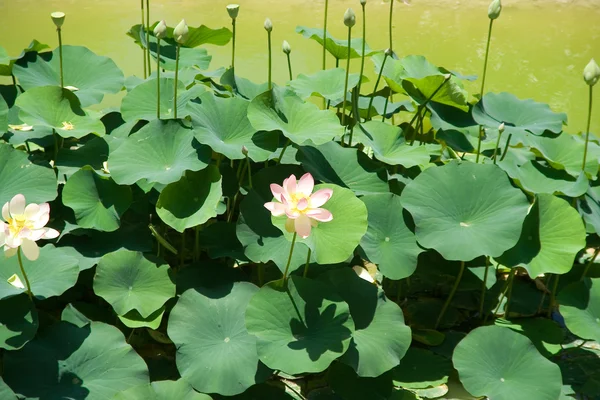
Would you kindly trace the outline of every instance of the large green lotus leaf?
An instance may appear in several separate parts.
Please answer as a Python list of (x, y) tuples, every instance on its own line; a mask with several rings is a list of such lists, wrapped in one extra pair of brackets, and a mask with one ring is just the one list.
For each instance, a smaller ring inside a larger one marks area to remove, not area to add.
[(18, 351), (6, 353), (4, 357), (4, 380), (20, 396), (30, 399), (75, 399), (98, 400), (112, 399), (114, 395), (126, 389), (148, 383), (149, 379), (147, 366), (144, 361), (126, 341), (123, 335), (116, 327), (98, 322), (93, 322), (81, 328), (67, 322), (60, 322), (48, 328), (39, 336), (22, 349)]
[(0, 300), (0, 348), (8, 350), (16, 350), (21, 348), (35, 336), (39, 324), (37, 311), (33, 303), (25, 293), (20, 295), (11, 297), (7, 299)]
[(458, 371), (460, 380), (468, 392), (474, 396), (486, 396), (491, 399), (498, 400), (558, 400), (561, 391), (562, 379), (559, 367), (548, 360), (539, 353), (531, 341), (525, 336), (509, 329), (496, 326), (484, 326), (471, 331), (457, 346), (453, 354), (453, 364)]
[(126, 326), (133, 329), (137, 328), (146, 327), (154, 330), (158, 329), (162, 321), (162, 319), (166, 310), (166, 305), (163, 306), (151, 314), (147, 317), (142, 317), (139, 311), (133, 310), (123, 315), (118, 316), (119, 320)]
[(584, 280), (570, 284), (559, 292), (558, 301), (560, 305), (560, 313), (564, 318), (567, 328), (574, 334), (584, 339), (600, 341), (600, 278), (585, 278)]
[(368, 195), (361, 197), (367, 208), (368, 214), (368, 228), (360, 243), (361, 247), (370, 261), (378, 265), (379, 269), (386, 278), (396, 280), (408, 277), (416, 270), (418, 256), (423, 251), (418, 245), (415, 235), (406, 225), (403, 214), (403, 208), (399, 196), (389, 193), (387, 194)]
[(420, 348), (411, 347), (407, 352), (405, 356), (400, 363), (400, 365), (394, 369), (394, 385), (409, 389), (425, 389), (431, 387), (435, 387), (447, 383), (449, 376), (452, 372), (452, 364), (448, 359), (431, 351)]
[(401, 308), (395, 303), (389, 300), (381, 289), (362, 279), (350, 268), (344, 268), (327, 273), (327, 278), (342, 298), (348, 305), (356, 329), (352, 335), (352, 341), (349, 348), (340, 360), (353, 368), (360, 377), (369, 377), (374, 378), (399, 365), (411, 343), (411, 330), (405, 323)]
[[(440, 139), (440, 135), (443, 135), (443, 139), (456, 150), (473, 152), (476, 149), (479, 132), (479, 126), (474, 120), (470, 110), (467, 111), (446, 105), (435, 103), (428, 103), (426, 108), (431, 112), (430, 119), (431, 124), (436, 132), (436, 138)], [(456, 147), (452, 145), (456, 143), (462, 147)]]
[(0, 96), (0, 132), (5, 132), (8, 130), (9, 114), (9, 109), (8, 105), (5, 100), (4, 97)]
[(331, 397), (332, 400), (336, 399), (353, 400), (376, 399), (380, 400), (393, 399), (400, 400), (403, 398), (393, 397), (394, 388), (391, 373), (387, 373), (375, 378), (362, 378), (358, 376), (351, 367), (339, 362), (334, 362), (329, 369), (327, 373), (326, 378), (331, 388), (339, 397)]
[(11, 76), (13, 72), (12, 71), (15, 62), (20, 59), (24, 57), (27, 53), (32, 52), (39, 52), (49, 48), (49, 46), (38, 41), (34, 39), (18, 56), (14, 57), (9, 56), (4, 48), (0, 48), (0, 76)]
[(327, 110), (321, 110), (314, 104), (302, 100), (290, 89), (274, 87), (272, 91), (264, 92), (253, 99), (248, 108), (248, 118), (253, 127), (257, 130), (272, 131), (280, 131), (288, 138), (296, 144), (303, 144), (310, 141), (317, 145), (331, 141), (334, 137), (343, 136), (344, 130), (336, 115)]
[(580, 197), (577, 204), (578, 210), (584, 219), (586, 226), (587, 233), (595, 233), (600, 232), (600, 186), (590, 186), (584, 196)]
[(565, 330), (553, 320), (542, 318), (519, 318), (512, 321), (501, 319), (497, 319), (493, 322), (497, 325), (509, 328), (517, 332), (521, 332), (531, 340), (541, 354), (547, 357), (554, 355), (561, 352), (565, 337)]
[(419, 165), (428, 165), (430, 158), (427, 147), (418, 145), (410, 146), (405, 139), (402, 129), (398, 127), (379, 121), (369, 121), (362, 125), (364, 130), (355, 128), (355, 134), (358, 141), (372, 148), (375, 157), (379, 160), (391, 165), (401, 165), (407, 168)]
[(189, 289), (180, 297), (169, 318), (168, 333), (177, 348), (176, 360), (178, 369), (182, 377), (198, 391), (208, 393), (218, 393), (224, 395), (236, 395), (262, 380), (257, 374), (257, 369), (261, 376), (255, 338), (249, 334), (244, 323), (244, 317), (248, 303), (258, 290), (256, 286), (247, 282), (235, 282), (231, 287), (221, 287), (211, 290), (201, 290)]
[(66, 138), (72, 137), (79, 138), (91, 133), (101, 136), (105, 135), (105, 128), (100, 120), (87, 115), (81, 107), (79, 99), (71, 92), (58, 86), (44, 86), (42, 87), (34, 87), (28, 90), (17, 98), (16, 105), (20, 108), (19, 117), (23, 122), (35, 127), (43, 127), (54, 129), (59, 136)]
[(166, 301), (175, 296), (175, 286), (169, 275), (170, 270), (168, 264), (145, 257), (142, 253), (121, 249), (103, 256), (98, 263), (94, 280), (94, 292), (112, 305), (118, 315), (125, 315), (132, 310), (137, 310), (143, 318), (148, 317), (164, 305)]
[[(125, 96), (121, 104), (121, 110), (122, 116), (125, 121), (131, 121), (142, 119), (151, 121), (157, 119), (157, 106), (158, 94), (157, 79), (150, 79), (138, 85)], [(163, 78), (160, 78), (160, 95), (161, 119), (170, 119), (174, 118), (174, 94), (175, 80), (172, 78)], [(204, 86), (196, 85), (187, 90), (181, 80), (178, 80), (177, 114), (178, 118), (183, 118), (190, 115), (191, 111), (189, 105), (191, 100), (199, 96), (206, 90)]]
[(156, 205), (156, 212), (163, 222), (180, 232), (192, 227), (203, 224), (210, 219), (218, 215), (218, 210), (222, 195), (221, 176), (216, 166), (211, 165), (200, 171), (187, 171), (179, 181), (167, 185), (161, 192)]
[(11, 200), (13, 196), (20, 193), (24, 195), (28, 203), (41, 203), (55, 199), (57, 195), (57, 186), (56, 175), (52, 169), (33, 164), (28, 160), (27, 153), (15, 149), (10, 145), (0, 143), (0, 206)]
[(210, 149), (198, 145), (194, 138), (192, 129), (185, 126), (181, 121), (173, 120), (164, 121), (154, 120), (132, 135), (128, 137), (116, 151), (110, 153), (108, 162), (112, 178), (120, 185), (131, 185), (142, 179), (146, 179), (150, 183), (168, 184), (179, 180), (187, 170), (198, 171), (206, 167), (210, 156)]
[(74, 211), (77, 224), (83, 228), (90, 228), (102, 231), (113, 231), (119, 228), (121, 215), (130, 207), (132, 200), (132, 195), (130, 187), (117, 185), (110, 177), (98, 175), (91, 167), (85, 167), (78, 172), (72, 175), (65, 185), (62, 194), (63, 204), (69, 207)]
[(257, 132), (250, 123), (247, 116), (249, 102), (239, 97), (224, 98), (215, 96), (211, 93), (206, 93), (200, 96), (201, 104), (190, 103), (189, 107), (192, 117), (192, 122), (195, 137), (200, 143), (208, 145), (215, 151), (222, 154), (232, 160), (245, 158), (241, 148), (245, 146), (248, 151), (248, 156), (255, 162), (263, 162), (278, 148), (279, 136), (274, 132)]
[[(76, 284), (79, 273), (78, 259), (60, 248), (55, 248), (52, 244), (48, 244), (41, 248), (39, 257), (36, 261), (31, 261), (24, 257), (22, 257), (24, 267), (31, 285), (31, 290), (34, 296), (39, 299), (44, 299), (60, 295)], [(0, 299), (3, 299), (24, 293), (25, 289), (17, 288), (6, 281), (14, 274), (18, 276), (21, 282), (25, 285), (25, 280), (20, 269), (17, 257), (5, 258), (3, 255), (0, 259)]]
[(104, 162), (108, 160), (109, 147), (104, 138), (109, 136), (103, 137), (95, 137), (84, 143), (79, 143), (68, 148), (61, 148), (58, 153), (54, 165), (58, 170), (58, 176), (68, 179), (82, 168), (87, 166), (99, 173), (102, 171)]
[[(311, 75), (300, 74), (297, 78), (289, 82), (290, 87), (294, 90), (299, 97), (305, 100), (313, 96), (318, 96), (334, 102), (344, 97), (344, 92), (346, 72), (343, 68), (335, 68), (333, 69), (323, 70)], [(348, 90), (351, 90), (358, 85), (360, 78), (359, 74), (349, 74), (348, 85)]]
[[(325, 48), (335, 59), (347, 59), (349, 55), (352, 58), (360, 58), (362, 55), (363, 38), (355, 38), (350, 40), (350, 54), (348, 54), (348, 41), (334, 38), (329, 32), (326, 32)], [(302, 26), (296, 26), (296, 32), (303, 35), (305, 37), (313, 40), (323, 46), (323, 28), (310, 28)], [(366, 43), (365, 46), (365, 56), (369, 56), (374, 53)]]
[(211, 400), (212, 398), (208, 395), (196, 392), (185, 380), (180, 379), (176, 381), (167, 380), (163, 381), (155, 381), (145, 385), (134, 387), (119, 393), (112, 400), (200, 400)]
[[(280, 183), (292, 173), (297, 174), (302, 171), (296, 166), (279, 165), (280, 166), (263, 169), (255, 175), (254, 184), (254, 190), (249, 191), (240, 204), (240, 216), (236, 230), (236, 235), (243, 247), (245, 256), (257, 263), (266, 263), (272, 260), (283, 273), (285, 270), (290, 251), (291, 243), (277, 227), (273, 226), (270, 212), (264, 208), (264, 204), (272, 200), (272, 194), (269, 188), (270, 183)], [(303, 243), (297, 242), (295, 246), (290, 265), (290, 271), (294, 271), (301, 266), (305, 265), (308, 255), (308, 247)]]
[[(333, 189), (333, 196), (321, 207), (330, 211), (333, 216), (333, 220), (329, 222), (321, 222), (316, 226), (312, 228), (310, 236), (305, 239), (298, 237), (297, 241), (304, 243), (312, 250), (315, 261), (319, 264), (333, 264), (345, 261), (352, 256), (361, 239), (366, 232), (368, 227), (366, 206), (351, 190), (332, 184), (315, 185), (314, 191), (326, 188)], [(285, 226), (286, 217), (273, 217), (272, 221), (284, 234), (291, 242), (293, 234), (286, 231)]]
[(331, 141), (318, 146), (303, 146), (298, 153), (300, 156), (299, 160), (305, 169), (313, 175), (315, 179), (349, 188), (358, 195), (389, 192), (389, 187), (385, 179), (385, 172), (380, 165), (376, 164), (362, 151), (352, 148), (344, 148), (336, 142)]
[(411, 55), (398, 60), (388, 56), (384, 66), (383, 62), (384, 56), (381, 52), (372, 57), (376, 73), (380, 72), (383, 65), (382, 75), (390, 88), (396, 92), (407, 93), (412, 99), (421, 104), (431, 97), (430, 101), (467, 110), (467, 93), (460, 80), (454, 75), (444, 84), (446, 71), (432, 64), (424, 56)]
[[(572, 176), (577, 177), (581, 174), (583, 156), (585, 144), (574, 136), (564, 133), (554, 137), (527, 135), (523, 136), (522, 142), (536, 151), (550, 163), (555, 169), (564, 170)], [(586, 160), (585, 172), (591, 176), (596, 176), (598, 171), (600, 154), (600, 148), (590, 141), (588, 152), (588, 156)]]
[[(191, 48), (200, 46), (204, 44), (210, 44), (220, 46), (226, 45), (232, 37), (232, 32), (228, 29), (224, 27), (216, 29), (212, 29), (204, 25), (197, 27), (188, 26), (189, 33), (184, 46)], [(137, 44), (146, 47), (146, 35), (141, 35), (142, 31), (142, 27), (139, 23), (130, 28), (127, 35), (133, 38)], [(153, 31), (158, 22), (156, 22), (150, 26), (150, 42), (151, 44), (155, 39)], [(173, 37), (173, 27), (167, 27), (166, 36), (170, 41)]]
[(584, 194), (588, 189), (589, 185), (589, 181), (585, 174), (581, 173), (577, 178), (573, 177), (564, 171), (555, 169), (549, 166), (543, 165), (536, 161), (530, 160), (515, 171), (517, 172), (513, 178), (517, 180), (522, 188), (530, 193), (561, 194), (571, 197), (578, 197)]
[(219, 82), (223, 85), (225, 85), (228, 90), (237, 94), (246, 99), (251, 100), (258, 95), (264, 92), (268, 89), (268, 83), (264, 82), (259, 84), (253, 82), (245, 78), (235, 75), (233, 68), (229, 68), (220, 76)]
[[(116, 93), (122, 90), (124, 82), (124, 76), (113, 60), (107, 57), (97, 55), (85, 47), (77, 46), (63, 45), (63, 70), (64, 86), (77, 88), (74, 93), (80, 100), (82, 105), (86, 107), (101, 102), (105, 94)], [(27, 91), (35, 87), (46, 86), (61, 86), (60, 73), (59, 50), (58, 48), (51, 52), (38, 54), (34, 53), (18, 61), (13, 68), (13, 72), (22, 87)]]
[(502, 264), (509, 267), (520, 266), (526, 269), (532, 279), (544, 273), (564, 274), (570, 271), (577, 253), (586, 246), (586, 234), (585, 227), (579, 214), (567, 201), (548, 194), (540, 194), (525, 220), (519, 241), (514, 247), (504, 253), (497, 260)]
[(415, 220), (417, 240), (423, 247), (436, 249), (446, 260), (455, 260), (468, 261), (482, 255), (497, 257), (517, 243), (529, 205), (526, 196), (518, 189), (512, 187), (506, 174), (497, 166), (454, 161), (444, 166), (428, 168), (404, 188), (401, 199), (402, 204), (411, 214)]
[(547, 130), (556, 133), (561, 133), (563, 124), (567, 123), (567, 116), (563, 113), (554, 113), (546, 103), (538, 103), (531, 99), (521, 100), (512, 94), (505, 92), (500, 93), (486, 93), (480, 101), (473, 107), (472, 112), (474, 120), (479, 124), (487, 128), (497, 129), (501, 122), (505, 124), (504, 136), (513, 135), (515, 139), (520, 139), (529, 132), (539, 136)]
[(13, 390), (6, 384), (2, 378), (1, 376), (0, 379), (0, 398), (8, 400), (17, 400), (17, 397)]
[(251, 299), (246, 310), (246, 326), (250, 334), (255, 336), (260, 360), (269, 367), (290, 375), (322, 372), (337, 358), (344, 354), (349, 347), (354, 327), (347, 304), (337, 295), (332, 287), (320, 282), (292, 275), (287, 281), (287, 287), (283, 288), (281, 280), (271, 282), (263, 286)]

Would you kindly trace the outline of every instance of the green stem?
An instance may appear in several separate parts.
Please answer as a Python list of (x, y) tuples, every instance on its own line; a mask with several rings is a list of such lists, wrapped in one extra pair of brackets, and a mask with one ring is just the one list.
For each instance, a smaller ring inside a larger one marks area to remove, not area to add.
[(392, 30), (393, 12), (393, 8), (394, 0), (390, 0), (389, 20), (389, 49), (393, 49)]
[(160, 98), (161, 100), (160, 91), (160, 43), (160, 39), (158, 39), (157, 42), (157, 119), (160, 119)]
[(348, 27), (348, 49), (346, 66), (346, 70), (344, 88), (343, 97), (344, 95), (342, 106), (342, 115), (341, 122), (342, 126), (345, 126), (346, 108), (347, 95), (348, 87), (348, 83), (350, 63), (351, 40), (351, 27)]
[(445, 302), (439, 315), (436, 322), (434, 329), (437, 330), (448, 308), (457, 289), (460, 283), (465, 267), (465, 262), (461, 261), (459, 273), (457, 277), (449, 295)]
[(384, 108), (382, 116), (382, 122), (384, 122), (386, 118), (387, 109), (389, 102), (389, 96), (387, 96), (384, 104)]
[(323, 40), (322, 59), (322, 69), (325, 70), (326, 68), (326, 37), (327, 31), (328, 9), (328, 0), (325, 0), (324, 21), (323, 35), (322, 40)]
[(287, 62), (288, 66), (289, 76), (290, 81), (293, 80), (292, 68), (291, 63), (290, 55), (289, 53), (285, 56), (287, 56)]
[[(488, 58), (493, 24), (493, 19), (490, 19), (487, 40), (485, 56), (484, 61), (484, 67), (483, 71), (482, 82), (480, 92), (480, 101), (482, 101), (487, 71)], [(480, 129), (478, 140), (478, 151), (481, 147), (481, 142), (482, 138), (481, 135), (481, 131)], [(477, 156), (477, 161), (479, 156), (479, 150)]]
[(548, 309), (547, 316), (549, 318), (551, 317), (552, 311), (555, 305), (556, 299), (556, 294), (560, 277), (559, 275), (556, 275), (552, 289), (551, 294), (550, 300), (550, 304)]
[[(501, 305), (506, 295), (509, 286), (511, 275), (506, 281), (504, 286), (496, 308), (493, 312), (492, 315), (496, 315), (499, 311)], [(486, 314), (486, 316), (484, 319), (484, 325), (486, 324), (489, 314)]]
[(309, 247), (308, 251), (307, 258), (303, 274), (304, 275), (302, 276), (306, 278), (308, 273), (310, 262), (311, 254), (311, 250)]
[(27, 293), (31, 301), (33, 302), (33, 297), (29, 280), (24, 268), (22, 260), (21, 252), (21, 248), (19, 247), (17, 251), (19, 265), (20, 269), (25, 281), (27, 289)]
[(584, 269), (583, 273), (581, 277), (581, 280), (585, 280), (584, 279), (589, 271), (589, 270), (591, 267), (591, 266), (600, 252), (600, 247), (598, 248), (597, 248), (593, 254), (593, 255), (586, 265)]
[(147, 58), (148, 72), (148, 76), (152, 75), (151, 74), (151, 66), (150, 45), (150, 15), (149, 0), (146, 0), (146, 50)]
[(515, 276), (516, 276), (517, 271), (515, 268), (514, 274), (512, 270), (511, 271), (509, 278), (509, 283), (507, 301), (505, 307), (504, 318), (508, 320), (509, 313), (509, 309), (512, 296), (513, 285)]
[(552, 275), (547, 274), (549, 275), (545, 275), (544, 281), (543, 283), (546, 290), (543, 291), (542, 295), (536, 314), (540, 314), (542, 309), (546, 294), (547, 288), (551, 280), (552, 276)]
[(184, 252), (185, 254), (185, 230), (181, 233), (181, 237), (180, 254), (180, 265), (179, 263), (180, 268), (183, 267), (185, 259)]
[(352, 91), (352, 108), (351, 115), (354, 114), (355, 123), (350, 125), (349, 143), (349, 147), (352, 147), (353, 133), (354, 128), (356, 124), (360, 124), (360, 116), (358, 106), (358, 100), (360, 96), (359, 88), (355, 87)]
[(582, 167), (582, 171), (585, 171), (585, 166), (586, 162), (588, 145), (590, 129), (591, 119), (592, 105), (592, 101), (593, 87), (591, 84), (589, 87), (589, 94), (588, 111), (588, 115), (586, 131), (586, 138), (585, 143), (583, 160)]
[(262, 286), (264, 284), (264, 280), (265, 268), (264, 264), (260, 263), (259, 265), (258, 263), (258, 280), (259, 286)]
[(412, 125), (419, 116), (419, 112), (424, 108), (427, 106), (427, 105), (433, 98), (451, 78), (451, 75), (447, 75), (444, 80), (428, 98), (423, 103), (419, 105), (417, 111), (409, 123), (409, 125)]
[(478, 163), (479, 161), (481, 151), (481, 147), (483, 132), (483, 126), (480, 125), (479, 127), (478, 134), (478, 143), (476, 155), (476, 159), (475, 163)]
[(236, 34), (236, 19), (232, 19), (232, 58), (231, 67), (235, 75), (235, 54)]
[(289, 145), (290, 145), (291, 141), (289, 138), (288, 139), (283, 147), (281, 152), (277, 161), (277, 164), (280, 164), (284, 154)]
[(268, 90), (271, 91), (272, 87), (272, 53), (271, 36), (271, 32), (267, 32), (268, 36)]
[(64, 88), (64, 82), (63, 63), (63, 59), (62, 40), (62, 36), (61, 32), (62, 32), (61, 28), (57, 28), (58, 39), (59, 45), (59, 58), (60, 78), (61, 88)]
[(497, 140), (493, 155), (492, 154), (493, 163), (496, 164), (497, 152), (500, 145), (500, 140), (503, 132), (501, 132), (499, 131)]
[(371, 109), (375, 95), (376, 92), (383, 72), (386, 61), (388, 57), (388, 52), (386, 52), (383, 59), (381, 68), (378, 74), (373, 91), (373, 92), (370, 99), (367, 111), (367, 116), (366, 120), (369, 120), (370, 118)]
[[(145, 25), (144, 10), (144, 0), (140, 0), (141, 10), (141, 19), (142, 35), (146, 29)], [(146, 50), (144, 46), (142, 46), (143, 54), (143, 64), (144, 72), (143, 70), (144, 78), (145, 80), (147, 77), (147, 65)]]
[(489, 262), (489, 258), (490, 257), (486, 256), (486, 261), (485, 268), (484, 277), (481, 288), (481, 296), (479, 308), (479, 315), (481, 319), (483, 316), (483, 311), (487, 286), (487, 284), (486, 286), (488, 276), (490, 263)]
[(295, 232), (294, 232), (290, 250), (284, 274), (283, 275), (283, 284), (284, 286), (287, 281), (288, 273), (292, 258), (295, 242), (297, 237), (297, 233)]
[(510, 133), (508, 138), (503, 151), (502, 155), (500, 159), (500, 162), (503, 161), (506, 156), (510, 142), (512, 137), (512, 133)]
[(359, 78), (358, 89), (359, 96), (362, 84), (362, 79), (364, 71), (365, 60), (366, 38), (366, 13), (365, 4), (362, 4), (362, 36), (363, 42), (362, 42), (361, 65)]
[(246, 155), (247, 166), (248, 174), (249, 187), (251, 190), (253, 186), (252, 183), (252, 178), (251, 167), (251, 163), (249, 157)]
[(175, 72), (174, 93), (174, 102), (173, 106), (174, 114), (174, 118), (177, 119), (177, 99), (178, 77), (178, 71), (179, 63), (180, 49), (181, 45), (177, 43), (176, 52), (176, 59)]

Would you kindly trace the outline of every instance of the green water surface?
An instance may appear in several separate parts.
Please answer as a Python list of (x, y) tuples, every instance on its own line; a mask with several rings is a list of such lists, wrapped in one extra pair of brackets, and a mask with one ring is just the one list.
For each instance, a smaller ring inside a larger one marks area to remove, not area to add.
[[(582, 78), (582, 69), (593, 56), (600, 62), (600, 0), (504, 0), (502, 15), (495, 23), (485, 91), (509, 91), (521, 97), (549, 103), (553, 110), (567, 113), (569, 117), (568, 133), (584, 131), (587, 114), (588, 89)], [(131, 25), (140, 22), (140, 0), (5, 0), (0, 2), (0, 45), (6, 48), (10, 55), (16, 55), (35, 38), (55, 48), (57, 39), (49, 14), (53, 11), (64, 11), (67, 15), (63, 31), (63, 43), (87, 46), (96, 53), (111, 57), (127, 75), (142, 74), (142, 52), (125, 34)], [(481, 75), (488, 26), (487, 9), (488, 1), (474, 0), (413, 0), (410, 6), (396, 1), (394, 9), (393, 48), (399, 56), (422, 54), (435, 64), (469, 75)], [(266, 16), (273, 20), (274, 80), (283, 84), (287, 78), (286, 62), (280, 43), (285, 39), (291, 44), (294, 74), (315, 72), (321, 68), (321, 53), (319, 45), (295, 33), (295, 26), (323, 27), (323, 0), (237, 0), (241, 5), (237, 26), (238, 34), (236, 73), (256, 81), (267, 81), (266, 34), (262, 25)], [(203, 24), (213, 28), (230, 25), (230, 20), (225, 10), (228, 0), (150, 0), (151, 21), (165, 19), (172, 27), (183, 17), (191, 27)], [(367, 0), (367, 42), (374, 50), (388, 47), (388, 16), (389, 4), (380, 0)], [(346, 37), (342, 14), (350, 6), (357, 12), (357, 23), (352, 36), (359, 36), (362, 19), (359, 0), (329, 0), (329, 29), (338, 38)], [(213, 57), (211, 69), (230, 65), (230, 47), (207, 46)], [(591, 131), (600, 136), (600, 84), (596, 88), (596, 104)], [(466, 85), (472, 95), (479, 91), (478, 81)], [(109, 98), (103, 105), (118, 105), (118, 98)], [(373, 65), (367, 61), (368, 76), (374, 78)], [(351, 70), (358, 73), (359, 65), (357, 61), (351, 64)], [(329, 58), (328, 67), (333, 67), (334, 61)], [(370, 89), (374, 79), (365, 88)]]

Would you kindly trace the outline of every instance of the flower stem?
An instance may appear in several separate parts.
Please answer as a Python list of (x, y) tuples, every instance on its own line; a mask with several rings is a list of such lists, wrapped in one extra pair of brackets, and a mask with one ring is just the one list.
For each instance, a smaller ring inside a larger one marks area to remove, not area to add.
[(457, 277), (449, 295), (445, 302), (439, 315), (436, 322), (434, 329), (437, 330), (442, 320), (442, 319), (446, 312), (457, 289), (460, 283), (465, 267), (465, 262), (461, 261), (460, 269)]
[(386, 117), (387, 109), (389, 102), (389, 96), (387, 96), (384, 104), (384, 108), (382, 118), (382, 122), (385, 122)]
[(383, 59), (381, 68), (378, 74), (373, 91), (368, 107), (367, 112), (367, 116), (366, 120), (370, 120), (371, 109), (375, 95), (376, 92), (383, 72), (386, 61), (388, 57), (388, 52), (386, 52)]
[(236, 20), (234, 17), (232, 20), (232, 56), (231, 67), (234, 74), (235, 76), (235, 53), (236, 33)]
[(59, 58), (60, 78), (61, 88), (64, 88), (64, 82), (63, 63), (63, 58), (62, 41), (62, 37), (61, 32), (62, 32), (61, 28), (57, 28), (58, 39), (59, 45)]
[(177, 100), (178, 78), (178, 71), (179, 63), (180, 49), (181, 45), (177, 43), (176, 52), (176, 63), (175, 68), (174, 97), (174, 102), (173, 106), (174, 114), (174, 118), (177, 119)]
[[(140, 0), (141, 10), (141, 18), (142, 36), (146, 30), (145, 26), (144, 9), (144, 0)], [(147, 65), (146, 50), (143, 45), (142, 47), (143, 53), (143, 66), (144, 70), (143, 74), (145, 80), (147, 77)]]
[(160, 39), (158, 39), (157, 42), (157, 119), (160, 119), (160, 102), (161, 98), (160, 93), (160, 45)]
[(147, 58), (148, 72), (148, 76), (152, 75), (151, 74), (151, 66), (150, 45), (150, 17), (149, 0), (146, 0), (146, 52)]
[(268, 39), (268, 90), (271, 91), (272, 89), (272, 53), (271, 36), (271, 32), (267, 31)]
[(584, 269), (583, 273), (581, 277), (581, 280), (585, 280), (584, 279), (589, 271), (589, 270), (594, 262), (596, 258), (600, 252), (600, 247), (596, 249), (593, 255), (586, 265)]
[[(497, 306), (493, 312), (492, 315), (497, 315), (501, 306), (502, 302), (504, 299), (507, 293), (512, 275), (510, 275), (508, 279), (507, 279), (505, 283), (500, 297)], [(486, 325), (489, 314), (486, 314), (486, 316), (484, 319), (483, 324)]]
[(185, 258), (185, 254), (184, 256), (185, 250), (185, 229), (181, 234), (180, 254), (179, 267), (182, 268), (184, 264)]
[(21, 272), (24, 278), (26, 285), (27, 289), (27, 293), (31, 301), (33, 302), (33, 297), (29, 280), (24, 268), (23, 265), (21, 253), (21, 248), (19, 247), (17, 251), (18, 260)]
[(589, 94), (588, 111), (588, 115), (586, 131), (586, 138), (585, 143), (583, 160), (582, 167), (582, 171), (585, 171), (585, 166), (587, 157), (587, 153), (589, 137), (591, 120), (592, 105), (592, 101), (593, 87), (591, 84), (589, 87)]
[(558, 286), (560, 276), (556, 275), (552, 289), (551, 294), (549, 307), (547, 313), (547, 317), (550, 318), (554, 307), (556, 302), (556, 294)]
[(351, 27), (348, 27), (348, 45), (347, 49), (348, 51), (347, 55), (346, 70), (344, 88), (343, 97), (344, 95), (342, 106), (342, 115), (341, 122), (342, 126), (345, 126), (345, 122), (346, 112), (345, 113), (346, 106), (348, 87), (349, 72), (350, 64), (351, 41)]
[(292, 241), (289, 255), (284, 274), (283, 275), (283, 284), (284, 286), (287, 281), (289, 268), (291, 263), (295, 242), (297, 237), (297, 233), (295, 232), (294, 232)]
[(481, 147), (483, 132), (483, 126), (480, 125), (479, 127), (478, 134), (478, 144), (476, 154), (476, 158), (475, 163), (478, 163), (479, 161), (481, 151)]
[(392, 31), (393, 11), (394, 0), (390, 0), (389, 20), (389, 48), (392, 49), (393, 49), (393, 42), (392, 35), (393, 37)]
[(362, 79), (364, 71), (365, 59), (366, 37), (366, 13), (365, 4), (362, 4), (362, 37), (363, 41), (362, 43), (361, 64), (358, 87), (358, 93), (360, 96), (360, 91), (362, 84)]
[(510, 303), (511, 302), (512, 294), (514, 279), (516, 275), (517, 272), (516, 267), (514, 272), (511, 270), (509, 278), (508, 291), (507, 301), (505, 306), (504, 317), (506, 319), (508, 319)]
[[(487, 70), (488, 58), (492, 32), (493, 23), (493, 19), (490, 19), (487, 40), (485, 56), (484, 61), (484, 67), (483, 71), (481, 87), (480, 92), (480, 101), (482, 101)], [(482, 148), (481, 147), (481, 139), (482, 141), (481, 133), (481, 129), (478, 137), (478, 149)], [(477, 160), (479, 156), (479, 150), (477, 153)]]
[(310, 248), (309, 248), (306, 262), (303, 274), (303, 277), (307, 277), (308, 272), (310, 263), (311, 254), (312, 252)]
[(490, 257), (486, 256), (485, 269), (484, 276), (481, 288), (481, 296), (479, 308), (479, 315), (481, 319), (483, 316), (483, 311), (485, 299), (486, 289), (487, 291), (487, 284), (486, 286), (487, 281), (490, 263), (489, 262), (489, 258)]
[(493, 163), (496, 164), (497, 152), (500, 145), (500, 140), (503, 132), (501, 132), (499, 131), (497, 140), (493, 155), (492, 154)]
[[(323, 45), (322, 52), (322, 70), (326, 70), (326, 45), (327, 31), (328, 9), (328, 0), (325, 0), (324, 19), (324, 24), (322, 42), (323, 40), (322, 47)], [(326, 107), (327, 103), (325, 98), (323, 98), (323, 105), (325, 109)]]
[(286, 150), (291, 143), (291, 140), (288, 138), (281, 152), (277, 161), (277, 164), (280, 164), (284, 154)]
[(249, 158), (247, 154), (246, 156), (247, 165), (248, 175), (249, 187), (251, 190), (253, 186), (252, 183), (252, 178), (251, 167), (251, 163)]
[(512, 137), (512, 133), (510, 133), (504, 148), (504, 150), (500, 159), (500, 162), (503, 161), (507, 153), (510, 142)]
[(285, 56), (287, 56), (287, 62), (288, 66), (289, 76), (290, 81), (294, 79), (293, 78), (292, 68), (290, 55), (289, 53)]

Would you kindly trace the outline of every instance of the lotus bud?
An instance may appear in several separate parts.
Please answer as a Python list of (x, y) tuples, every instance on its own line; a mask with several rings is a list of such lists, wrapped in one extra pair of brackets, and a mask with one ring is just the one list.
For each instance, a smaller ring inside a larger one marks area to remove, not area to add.
[(584, 69), (584, 74), (583, 74), (586, 84), (590, 86), (594, 86), (598, 82), (600, 78), (600, 68), (593, 58), (590, 61)]
[(354, 11), (350, 8), (348, 8), (345, 13), (344, 16), (344, 23), (347, 27), (351, 28), (355, 25), (356, 21), (355, 15)]
[(230, 17), (234, 20), (237, 18), (239, 11), (239, 4), (231, 4), (226, 6), (227, 10), (227, 11)]
[(448, 73), (443, 75), (445, 80), (447, 81), (448, 80), (452, 77), (452, 74)]
[(183, 44), (185, 43), (187, 39), (189, 34), (189, 30), (185, 20), (183, 20), (174, 28), (173, 35), (173, 36), (175, 40), (178, 44)]
[(289, 55), (291, 52), (291, 47), (289, 43), (285, 40), (284, 40), (282, 45), (282, 49), (285, 54)]
[(500, 134), (504, 132), (505, 129), (505, 125), (503, 121), (500, 125), (499, 124), (498, 130)]
[(390, 58), (393, 54), (393, 51), (389, 48), (387, 48), (384, 53), (385, 53), (386, 56), (390, 56)]
[(273, 29), (273, 25), (270, 19), (268, 18), (266, 18), (264, 22), (264, 29), (268, 32), (270, 33)]
[(241, 150), (243, 155), (246, 156), (248, 155), (248, 150), (246, 146), (242, 146), (242, 149)]
[(60, 29), (62, 26), (64, 22), (65, 18), (65, 13), (63, 12), (54, 12), (50, 14), (53, 22), (57, 28), (58, 29)]
[(365, 0), (360, 0), (360, 2), (361, 6), (365, 7), (364, 6), (366, 5), (367, 1)]
[(164, 20), (161, 20), (156, 26), (154, 30), (154, 36), (158, 39), (162, 39), (166, 37), (167, 33), (167, 26)]
[(501, 0), (493, 0), (490, 4), (488, 10), (488, 17), (493, 20), (498, 18), (500, 15), (502, 9)]

